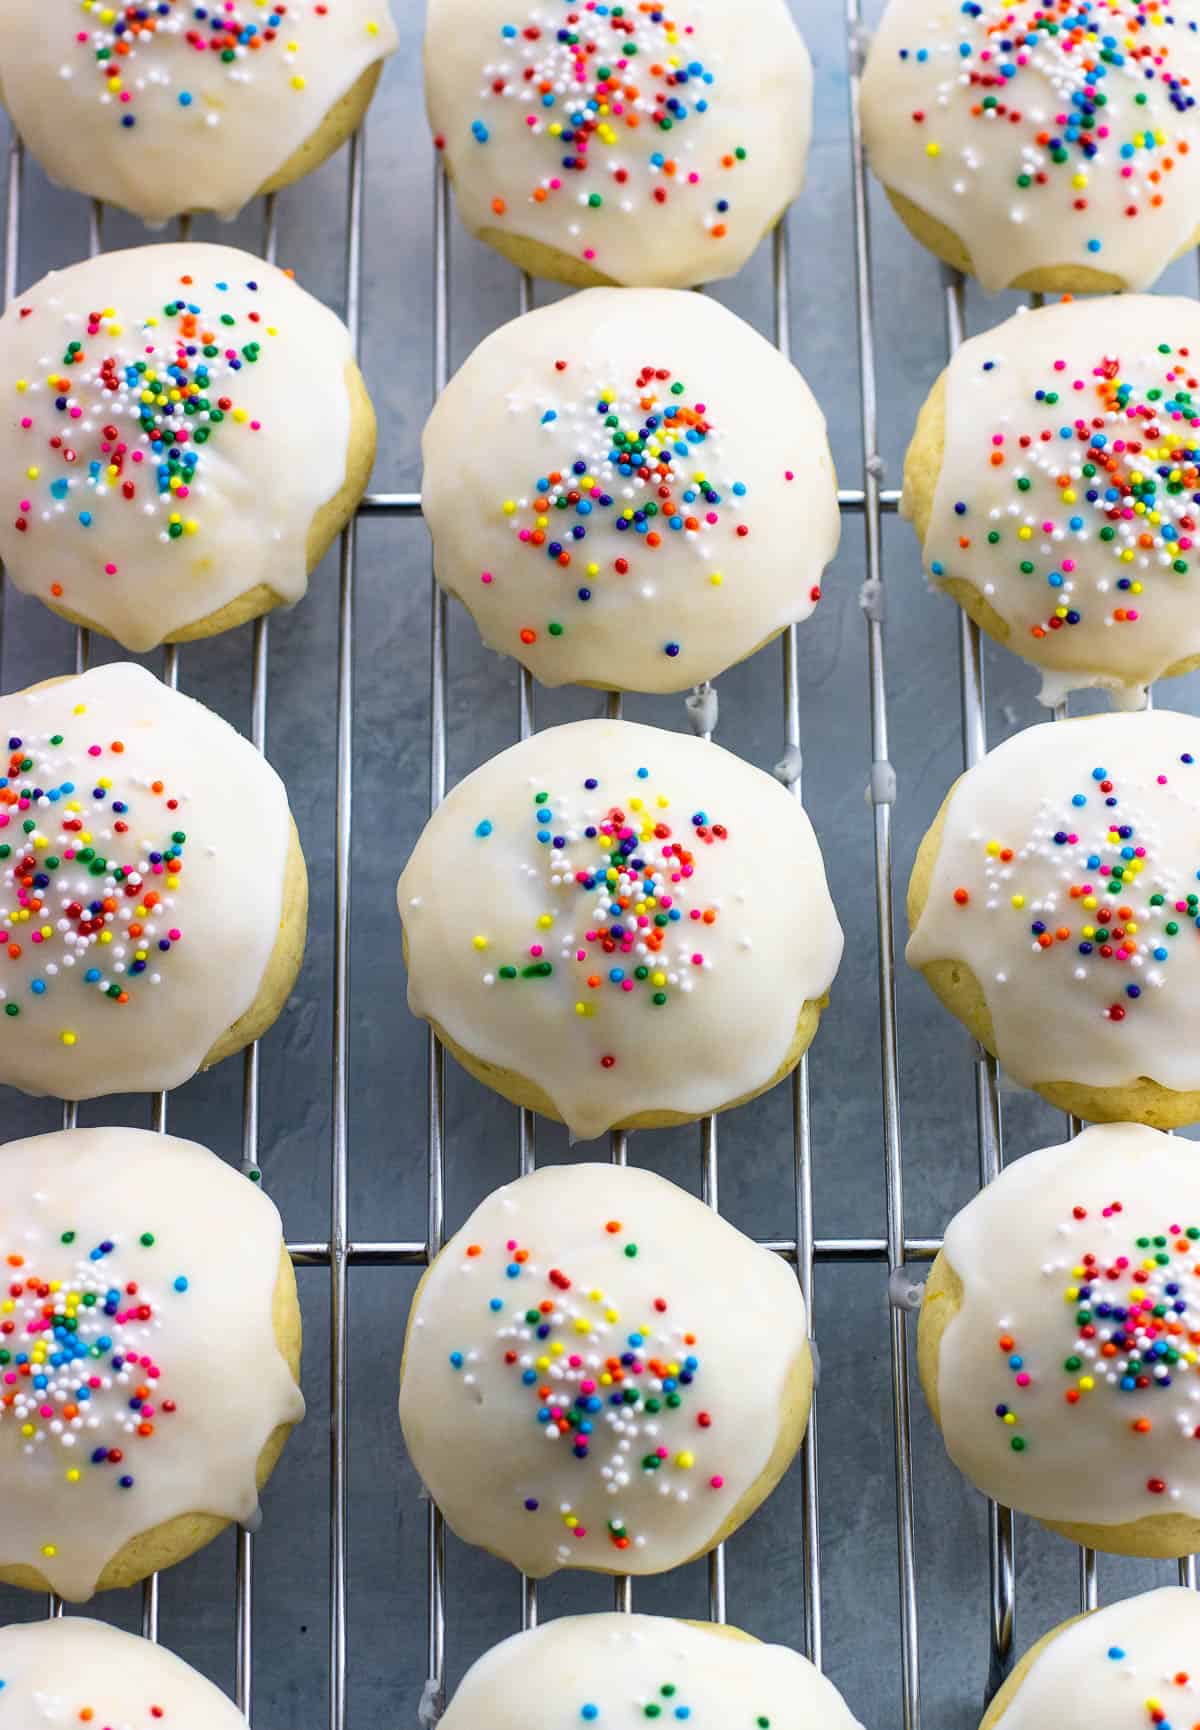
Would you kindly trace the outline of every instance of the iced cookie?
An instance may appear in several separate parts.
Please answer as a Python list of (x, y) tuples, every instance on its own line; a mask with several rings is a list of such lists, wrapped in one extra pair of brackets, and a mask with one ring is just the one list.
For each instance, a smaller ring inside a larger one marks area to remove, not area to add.
[(81, 1724), (139, 1730), (246, 1730), (246, 1720), (218, 1689), (167, 1649), (97, 1621), (72, 1616), (41, 1622), (16, 1624), (0, 1629), (0, 1725), (8, 1718), (15, 1730)]

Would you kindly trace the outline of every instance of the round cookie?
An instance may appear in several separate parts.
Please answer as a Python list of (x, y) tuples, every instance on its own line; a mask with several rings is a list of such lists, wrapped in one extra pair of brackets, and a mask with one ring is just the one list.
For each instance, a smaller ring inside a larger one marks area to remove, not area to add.
[(1191, 670), (1200, 659), (1200, 635), (1191, 588), (1195, 563), (1195, 490), (1200, 483), (1200, 307), (1187, 297), (1129, 296), (1067, 302), (1018, 315), (959, 348), (922, 410), (905, 465), (904, 504), (922, 540), (927, 571), (987, 632), (1042, 670), (1042, 701), (1053, 706), (1074, 688), (1109, 686), (1121, 704), (1139, 703), (1154, 678)]
[(158, 1730), (163, 1723), (173, 1730), (246, 1730), (246, 1719), (214, 1685), (165, 1648), (103, 1623), (79, 1617), (61, 1617), (46, 1621), (0, 1627), (0, 1725), (12, 1724), (13, 1730), (83, 1723), (133, 1730)]
[(145, 0), (111, 7), (96, 0), (7, 0), (0, 97), (23, 141), (53, 180), (85, 195), (122, 206), (155, 227), (184, 212), (211, 211), (230, 219), (255, 195), (287, 186), (321, 165), (359, 126), (378, 82), (382, 61), (399, 42), (386, 0), (289, 0), (285, 6), (229, 0), (205, 8), (180, 0)]
[(76, 1129), (0, 1146), (5, 1281), (0, 1305), (0, 1581), (80, 1601), (178, 1562), (214, 1538), (230, 1522), (254, 1519), (259, 1494), (304, 1406), (298, 1385), (301, 1325), (294, 1278), (276, 1208), (253, 1183), (198, 1144), (136, 1129)]
[(778, 782), (708, 741), (622, 721), (591, 720), (546, 730), (505, 751), (462, 781), (433, 814), (397, 885), (408, 964), (408, 1000), (470, 1072), (512, 1101), (565, 1121), (575, 1138), (590, 1139), (613, 1127), (642, 1128), (689, 1121), (762, 1093), (792, 1069), (812, 1039), (841, 955), (842, 939), (816, 839), (801, 805)]
[(543, 1168), (488, 1196), (425, 1273), (410, 1312), (401, 1379), (400, 1416), (409, 1456), (452, 1529), (539, 1579), (564, 1567), (637, 1574), (659, 1573), (711, 1549), (744, 1522), (778, 1483), (802, 1441), (811, 1399), (812, 1371), (804, 1299), (788, 1266), (685, 1192), (645, 1169), (598, 1164)]
[(1004, 741), (956, 782), (921, 846), (909, 885), (909, 961), (1012, 1077), (1065, 1111), (1089, 1120), (1143, 1122), (1167, 1129), (1200, 1121), (1200, 961), (1195, 946), (1199, 915), (1196, 836), (1200, 812), (1200, 725), (1191, 716), (1157, 711), (1100, 715), (1032, 727)]
[(1200, 1458), (1195, 1435), (1200, 1381), (1200, 1177), (1192, 1145), (1136, 1123), (1093, 1125), (1067, 1144), (1038, 1151), (1010, 1165), (951, 1222), (926, 1286), (920, 1319), (918, 1371), (953, 1463), (982, 1491), (1082, 1545), (1119, 1554), (1175, 1558), (1200, 1548)]
[(688, 0), (682, 15), (656, 6), (591, 6), (573, 0), (430, 0), (425, 41), (425, 88), (430, 121), (454, 186), (459, 215), (470, 232), (496, 248), (521, 269), (582, 287), (604, 284), (685, 288), (735, 274), (802, 188), (812, 123), (812, 64), (785, 0), (741, 0), (736, 9), (715, 0)]
[(117, 663), (0, 698), (0, 729), (8, 743), (0, 799), (0, 1080), (30, 1093), (77, 1099), (170, 1088), (261, 1036), (274, 1021), (293, 986), (303, 953), (307, 911), (305, 865), (282, 783), (265, 758), (223, 720), (134, 664)]
[(7, 407), (0, 421), (0, 467), (5, 495), (0, 520), (0, 555), (10, 580), (72, 622), (94, 628), (135, 651), (221, 632), (305, 595), (308, 574), (351, 516), (368, 482), (375, 452), (375, 416), (344, 324), (281, 270), (232, 247), (185, 242), (106, 253), (53, 273), (14, 300), (0, 319), (0, 389)]
[(1102, 292), (1149, 288), (1172, 258), (1194, 246), (1200, 226), (1200, 125), (1191, 89), (1200, 77), (1200, 44), (1190, 6), (1151, 11), (1133, 0), (984, 0), (890, 0), (871, 46), (862, 85), (862, 122), (870, 163), (902, 220), (918, 240), (952, 267), (975, 274), (987, 291)]
[(737, 1729), (769, 1723), (773, 1730), (862, 1730), (835, 1688), (804, 1658), (785, 1647), (761, 1644), (736, 1628), (644, 1615), (610, 1613), (561, 1618), (514, 1636), (490, 1650), (469, 1669), (441, 1720), (445, 1730), (560, 1730), (561, 1726), (595, 1722), (614, 1730), (640, 1730), (650, 1718), (666, 1724), (682, 1720)]
[(1070, 1621), (1050, 1632), (1027, 1654), (993, 1700), (980, 1730), (1043, 1730), (1129, 1730), (1144, 1723), (1184, 1726), (1195, 1718), (1200, 1680), (1196, 1673), (1196, 1654), (1200, 1647), (1200, 1595), (1182, 1587), (1165, 1587), (1103, 1608)]
[(438, 400), (424, 433), (423, 510), (433, 536), (438, 580), (467, 606), (489, 646), (516, 656), (547, 686), (571, 682), (647, 692), (679, 691), (715, 676), (812, 611), (840, 533), (835, 479), (823, 416), (800, 374), (773, 346), (712, 298), (670, 290), (593, 289), (528, 314), (496, 331), (475, 351)]

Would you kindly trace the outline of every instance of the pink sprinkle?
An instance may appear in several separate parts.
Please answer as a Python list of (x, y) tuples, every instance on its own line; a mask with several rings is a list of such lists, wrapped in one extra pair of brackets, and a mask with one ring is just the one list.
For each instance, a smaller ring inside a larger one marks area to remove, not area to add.
[(791, 482), (794, 478), (794, 473), (790, 470), (784, 470), (784, 476), (786, 481)]
[(1164, 774), (1157, 777), (1157, 782), (1159, 785), (1163, 785), (1167, 784), (1167, 778)]
[(177, 928), (171, 928), (168, 932), (168, 936), (171, 941), (176, 942), (181, 941), (181, 931)]
[(724, 1477), (717, 1475), (710, 1478), (710, 1487), (715, 1490), (719, 1490), (724, 1487)]
[(493, 581), (493, 574), (488, 571), (481, 572), (481, 582), (485, 585), (490, 585)]
[(82, 417), (83, 410), (77, 406), (72, 406), (69, 411), (71, 418), (78, 420)]
[(255, 431), (261, 430), (261, 422), (257, 420), (250, 421), (250, 430)]
[(1031, 1378), (1027, 1372), (1019, 1372), (1015, 1378), (1018, 1386), (1025, 1387), (1030, 1384)]
[(88, 748), (88, 754), (91, 756), (96, 757), (101, 754), (101, 747), (98, 745), (93, 745)]
[(582, 1526), (576, 1526), (574, 1529), (574, 1536), (578, 1539), (586, 1538), (587, 1534), (587, 1529)]
[(1136, 622), (1139, 616), (1137, 609), (1129, 609), (1127, 612), (1127, 622)]
[(694, 185), (698, 183), (700, 178), (699, 174), (693, 171), (688, 174), (688, 183)]
[(535, 944), (530, 946), (529, 954), (536, 958), (541, 956), (543, 952), (543, 947), (539, 944)]
[(21, 422), (21, 425), (24, 430), (29, 430), (32, 426), (32, 420), (28, 417), (24, 417)]
[(594, 260), (596, 255), (595, 250), (591, 248), (588, 248), (584, 250), (583, 256), (586, 261), (590, 261)]
[(117, 574), (118, 567), (113, 563), (107, 563), (104, 568), (107, 575), (112, 576)]
[(702, 953), (696, 952), (691, 957), (692, 964), (695, 966), (702, 966), (704, 959)]
[(633, 980), (626, 979), (621, 982), (621, 989), (626, 992), (631, 992), (633, 989)]
[(1062, 567), (1065, 572), (1072, 572), (1075, 568), (1075, 561), (1072, 559), (1064, 559), (1062, 562)]
[(53, 1416), (53, 1407), (48, 1405), (44, 1405), (39, 1408), (39, 1415), (45, 1418), (49, 1418)]
[(660, 1459), (664, 1459), (668, 1458), (668, 1450), (660, 1445), (655, 1451), (656, 1456)]
[(1054, 364), (1054, 369), (1057, 371), (1061, 371), (1065, 370), (1066, 362), (1062, 359), (1057, 359)]
[(31, 501), (27, 500), (21, 500), (19, 506), (20, 510), (24, 512), (32, 509)]

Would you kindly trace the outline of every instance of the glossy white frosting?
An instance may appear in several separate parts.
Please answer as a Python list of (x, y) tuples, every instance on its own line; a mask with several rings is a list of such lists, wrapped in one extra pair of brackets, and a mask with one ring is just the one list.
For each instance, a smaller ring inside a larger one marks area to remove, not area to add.
[(28, 1091), (76, 1099), (173, 1087), (193, 1075), (217, 1040), (253, 1004), (279, 934), (291, 825), (283, 783), (259, 752), (220, 718), (132, 663), (117, 663), (44, 687), (0, 698), (0, 732), (8, 745), (0, 807), (0, 1080)]
[(998, 1723), (1006, 1730), (1140, 1730), (1151, 1724), (1188, 1730), (1200, 1712), (1200, 1594), (1182, 1587), (1166, 1587), (1110, 1605), (1064, 1629), (1038, 1657)]
[(1106, 714), (1029, 728), (1001, 743), (959, 781), (951, 796), (925, 907), (908, 943), (907, 958), (917, 968), (936, 960), (965, 961), (981, 984), (994, 1025), (997, 1056), (1004, 1068), (1025, 1085), (1056, 1081), (1114, 1088), (1145, 1077), (1180, 1092), (1200, 1088), (1200, 951), (1197, 947), (1199, 905), (1188, 903), (1200, 890), (1200, 725), (1194, 717), (1160, 710), (1128, 714)]
[(552, 247), (623, 286), (685, 287), (734, 274), (802, 186), (812, 122), (812, 63), (784, 0), (688, 0), (667, 9), (590, 7), (560, 0), (430, 0), (425, 47), (426, 98), (431, 122), (454, 180), (459, 215), (471, 233), (492, 230)]
[(591, 1164), (540, 1169), (488, 1196), (440, 1255), (420, 1290), (410, 1321), (400, 1399), (401, 1422), (412, 1461), (455, 1532), (539, 1578), (567, 1566), (644, 1574), (671, 1568), (708, 1546), (767, 1467), (780, 1427), (782, 1400), (805, 1349), (807, 1312), (790, 1268), (688, 1194), (647, 1170)]
[(165, 1648), (100, 1622), (78, 1617), (64, 1617), (42, 1622), (10, 1625), (0, 1629), (0, 1730), (61, 1730), (84, 1721), (100, 1730), (245, 1730), (246, 1720), (215, 1686)]
[[(1037, 28), (1040, 0), (986, 0), (968, 8), (959, 0), (891, 0), (871, 44), (862, 93), (864, 135), (873, 169), (882, 181), (962, 239), (984, 289), (998, 292), (1029, 271), (1068, 265), (1114, 274), (1126, 288), (1148, 288), (1195, 230), (1200, 199), (1200, 127), (1192, 93), (1200, 77), (1197, 0), (1158, 9), (1139, 6), (1135, 0), (1080, 0), (1063, 14), (1049, 7), (1056, 32)], [(1174, 79), (1191, 86), (1177, 106)]]
[[(446, 1730), (557, 1730), (591, 1721), (614, 1730), (640, 1730), (651, 1715), (665, 1725), (686, 1717), (691, 1724), (728, 1730), (749, 1730), (767, 1718), (772, 1730), (862, 1730), (835, 1688), (804, 1657), (784, 1647), (750, 1642), (670, 1619), (643, 1615), (597, 1614), (559, 1619), (514, 1636), (488, 1651), (468, 1672), (441, 1721)], [(590, 1718), (583, 1713), (589, 1705), (598, 1709)]]
[(1200, 1351), (1200, 1172), (1192, 1145), (1142, 1125), (1093, 1125), (1072, 1141), (1017, 1160), (955, 1217), (945, 1234), (944, 1255), (963, 1283), (962, 1305), (942, 1337), (936, 1378), (941, 1424), (950, 1458), (973, 1483), (1006, 1506), (1056, 1522), (1116, 1526), (1167, 1513), (1200, 1517)]
[[(190, 210), (210, 210), (232, 218), (319, 128), (328, 113), (372, 64), (395, 49), (398, 40), (386, 0), (293, 0), (274, 10), (262, 0), (212, 0), (198, 7), (183, 0), (157, 0), (145, 7), (152, 29), (117, 33), (113, 25), (125, 19), (125, 7), (89, 0), (7, 0), (0, 96), (28, 147), (54, 180), (90, 196), (122, 205), (153, 225)], [(212, 43), (233, 36), (221, 52)]]
[[(802, 807), (777, 781), (710, 742), (624, 721), (590, 720), (549, 729), (501, 753), (456, 786), (428, 823), (398, 884), (398, 900), (408, 946), (408, 999), (414, 1013), (434, 1019), (469, 1053), (537, 1082), (576, 1137), (587, 1139), (642, 1112), (666, 1109), (700, 1116), (769, 1083), (789, 1052), (802, 1006), (827, 992), (840, 961), (842, 938), (815, 836)], [(644, 867), (619, 876), (615, 887), (628, 890), (628, 924), (608, 888), (611, 850)], [(614, 808), (626, 821), (610, 825)]]
[[(443, 392), (424, 431), (423, 510), (432, 532), (439, 580), (469, 608), (489, 646), (518, 657), (546, 685), (580, 681), (642, 691), (677, 691), (715, 676), (787, 624), (808, 617), (819, 598), (822, 572), (839, 543), (836, 485), (823, 416), (801, 375), (763, 337), (711, 298), (672, 290), (593, 289), (528, 314), (487, 337)], [(643, 447), (631, 461), (627, 439)]]
[(925, 542), (925, 561), (935, 581), (956, 578), (969, 582), (1011, 627), (1009, 646), (1044, 669), (1043, 700), (1053, 703), (1072, 688), (1108, 684), (1136, 702), (1146, 685), (1177, 661), (1200, 652), (1200, 613), (1196, 610), (1200, 402), (1200, 305), (1183, 297), (1125, 296), (1073, 301), (1018, 315), (958, 348), (947, 373), (944, 454)]
[[(61, 1595), (75, 1602), (89, 1598), (103, 1569), (129, 1539), (177, 1515), (203, 1512), (246, 1523), (257, 1510), (257, 1456), (277, 1425), (300, 1420), (304, 1402), (275, 1340), (271, 1309), (283, 1241), (278, 1209), (254, 1184), (199, 1144), (135, 1129), (78, 1129), (8, 1143), (0, 1148), (4, 1270), (0, 1341), (9, 1355), (0, 1370), (0, 1566), (34, 1566)], [(76, 1328), (47, 1324), (45, 1284), (55, 1293), (55, 1317), (75, 1315)], [(72, 1337), (85, 1352), (82, 1364), (68, 1358), (66, 1344)]]
[[(307, 590), (307, 536), (313, 516), (344, 485), (352, 420), (346, 373), (352, 356), (349, 334), (339, 319), (276, 267), (229, 247), (186, 242), (106, 253), (49, 275), (14, 300), (0, 320), (0, 469), (4, 492), (0, 521), (0, 556), (15, 585), (98, 625), (130, 649), (142, 652), (263, 583), (289, 603)], [(189, 415), (184, 404), (193, 399), (206, 407)]]

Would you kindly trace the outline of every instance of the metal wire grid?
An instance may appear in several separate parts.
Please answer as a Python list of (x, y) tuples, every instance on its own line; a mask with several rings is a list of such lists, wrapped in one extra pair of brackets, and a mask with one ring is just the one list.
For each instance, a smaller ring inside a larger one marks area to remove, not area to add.
[[(763, 1243), (795, 1266), (813, 1328), (814, 1265), (878, 1263), (892, 1272), (936, 1256), (940, 1239), (905, 1237), (895, 989), (895, 919), (892, 852), (893, 773), (890, 765), (883, 621), (882, 517), (898, 509), (899, 491), (881, 486), (867, 181), (859, 111), (863, 32), (860, 0), (846, 0), (863, 484), (839, 489), (840, 510), (863, 519), (867, 652), (882, 1081), (882, 1143), (886, 1203), (884, 1235), (821, 1239), (814, 1234), (808, 1059), (791, 1076), (796, 1235)], [(349, 1236), (349, 919), (353, 822), (353, 718), (357, 518), (343, 532), (339, 559), (330, 1225), (326, 1241), (288, 1241), (296, 1268), (326, 1268), (330, 1279), (329, 1730), (347, 1730), (347, 1285), (350, 1266), (426, 1267), (445, 1236), (444, 1051), (430, 1034), (427, 1065), (428, 1225), (424, 1241), (355, 1241)], [(900, 1651), (900, 1702), (903, 1730), (920, 1730), (921, 1716), (907, 1326), (902, 1306), (890, 1312)], [(1014, 1525), (1011, 1511), (989, 1503), (991, 1655), (986, 1690), (990, 1697), (1011, 1667), (1015, 1603)], [(819, 1666), (823, 1659), (817, 1426), (811, 1421), (802, 1451), (803, 1650)], [(423, 1722), (433, 1722), (444, 1706), (446, 1627), (444, 1526), (436, 1506), (429, 1504), (427, 1551), (428, 1647)], [(446, 794), (446, 596), (431, 580), (430, 809)], [(439, 394), (449, 375), (449, 194), (440, 161), (434, 183), (433, 388)], [(961, 613), (959, 648), (964, 767), (986, 753), (982, 649), (978, 628)], [(348, 146), (345, 317), (356, 350), (360, 336), (364, 150), (361, 134)], [(236, 1702), (249, 1719), (253, 1700), (253, 1533), (237, 1533), (235, 1586)], [(990, 1182), (1003, 1165), (998, 1068), (978, 1047), (974, 1056), (980, 1183)], [(801, 753), (796, 632), (792, 626), (781, 639), (783, 778), (799, 798)], [(15, 296), (20, 279), (20, 215), (24, 154), (15, 136), (9, 147), (0, 311)], [(251, 630), (251, 739), (260, 750), (266, 746), (269, 617), (262, 617)], [(774, 339), (782, 353), (790, 354), (790, 291), (786, 221), (772, 237)], [(257, 1044), (243, 1054), (242, 1166), (256, 1169), (259, 1141), (259, 1062)], [(711, 1115), (699, 1124), (701, 1195), (708, 1205), (719, 1205), (718, 1125)], [(412, 518), (421, 512), (418, 492), (367, 493), (358, 515)], [(962, 279), (946, 272), (946, 320), (951, 352), (964, 336)], [(725, 1559), (722, 1545), (709, 1558), (709, 1615), (725, 1621)], [(535, 1115), (517, 1113), (517, 1170), (524, 1174), (535, 1167)], [(525, 739), (535, 728), (532, 676), (521, 670), (516, 734)], [(1095, 1553), (1079, 1552), (1081, 1609), (1098, 1602)], [(158, 1636), (158, 1581), (155, 1575), (143, 1587), (142, 1633)], [(263, 201), (262, 251), (268, 262), (276, 258), (275, 196)], [(521, 1579), (521, 1626), (538, 1622), (537, 1582)], [(88, 251), (102, 250), (103, 207), (91, 204)], [(163, 650), (162, 678), (175, 688), (180, 678), (180, 651)], [(89, 665), (88, 632), (76, 630), (73, 672)], [(632, 1610), (632, 1580), (614, 1579), (614, 1607)], [(630, 1149), (626, 1133), (612, 1132), (609, 1157), (625, 1165)], [(168, 1095), (152, 1097), (151, 1127), (167, 1128)], [(531, 280), (517, 279), (517, 311), (531, 305)], [(1180, 1581), (1197, 1586), (1196, 1557), (1180, 1562)], [(64, 1103), (63, 1126), (75, 1124), (76, 1107)], [(606, 712), (620, 716), (621, 697), (611, 693)], [(51, 1595), (49, 1613), (62, 1614), (62, 1604)]]

